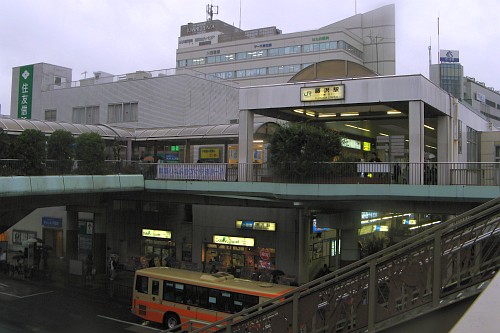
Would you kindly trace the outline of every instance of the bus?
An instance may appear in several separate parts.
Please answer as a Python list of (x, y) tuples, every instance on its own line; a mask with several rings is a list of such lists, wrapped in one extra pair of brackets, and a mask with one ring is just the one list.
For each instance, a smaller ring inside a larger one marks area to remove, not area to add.
[(219, 272), (212, 274), (185, 270), (168, 267), (151, 267), (142, 269), (136, 271), (133, 285), (131, 313), (145, 320), (161, 324), (168, 329), (187, 322), (191, 320), (197, 324), (192, 327), (202, 327), (210, 323), (220, 320), (258, 304), (278, 297), (292, 290), (294, 287), (244, 279), (236, 278), (229, 273)]

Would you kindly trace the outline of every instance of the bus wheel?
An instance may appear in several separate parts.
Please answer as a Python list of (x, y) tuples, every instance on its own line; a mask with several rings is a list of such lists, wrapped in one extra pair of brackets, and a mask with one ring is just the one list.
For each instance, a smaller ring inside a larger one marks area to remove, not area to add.
[(165, 314), (163, 324), (164, 322), (164, 326), (168, 329), (170, 329), (180, 324), (180, 320), (177, 314), (176, 314), (172, 312), (169, 312)]

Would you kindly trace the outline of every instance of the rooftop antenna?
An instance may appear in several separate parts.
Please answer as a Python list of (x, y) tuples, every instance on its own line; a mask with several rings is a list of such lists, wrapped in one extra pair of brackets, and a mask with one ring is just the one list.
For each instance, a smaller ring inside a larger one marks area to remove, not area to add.
[(239, 27), (237, 28), (241, 29), (241, 0), (240, 1), (239, 16)]
[(207, 13), (207, 21), (211, 21), (213, 20), (213, 16), (214, 14), (218, 14), (218, 6), (213, 6), (212, 4), (208, 4), (207, 7), (206, 11)]

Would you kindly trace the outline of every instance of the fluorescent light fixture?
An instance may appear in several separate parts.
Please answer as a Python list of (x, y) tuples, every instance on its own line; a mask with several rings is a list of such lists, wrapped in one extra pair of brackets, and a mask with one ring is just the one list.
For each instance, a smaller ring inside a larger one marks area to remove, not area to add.
[(437, 150), (437, 148), (433, 146), (429, 145), (425, 145), (425, 147), (426, 147)]
[(316, 116), (315, 112), (307, 111), (305, 113), (307, 116), (314, 117)]
[(391, 111), (387, 111), (388, 116), (389, 115), (392, 115), (401, 114), (401, 112), (396, 110), (389, 110)]
[(428, 125), (424, 124), (424, 127), (431, 130), (435, 130), (436, 129)]
[(390, 136), (388, 134), (380, 132), (379, 135), (384, 136)]
[(336, 113), (319, 113), (318, 116), (320, 118), (335, 117), (336, 117)]
[(349, 124), (345, 124), (345, 126), (349, 127), (363, 131), (367, 132), (371, 132), (369, 131), (371, 130), (363, 128)]
[(265, 141), (261, 140), (253, 140), (253, 143), (262, 143)]
[(355, 116), (359, 116), (359, 112), (343, 112), (345, 113), (341, 113), (340, 116), (342, 117)]
[(303, 114), (304, 112), (304, 110), (302, 109), (294, 109), (293, 111), (297, 113), (299, 113)]

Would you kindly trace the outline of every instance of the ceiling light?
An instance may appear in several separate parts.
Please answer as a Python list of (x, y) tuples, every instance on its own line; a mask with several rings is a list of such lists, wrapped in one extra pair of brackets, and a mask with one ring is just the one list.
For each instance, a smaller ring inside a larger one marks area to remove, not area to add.
[(430, 129), (430, 130), (434, 130), (436, 129), (428, 125), (424, 124), (424, 127)]
[(253, 140), (253, 143), (262, 143), (265, 141), (261, 140)]
[(437, 150), (437, 148), (433, 146), (429, 145), (425, 145), (425, 147), (426, 147)]
[(341, 113), (341, 117), (355, 116), (359, 116), (359, 112), (344, 112), (346, 113)]
[(336, 117), (336, 113), (319, 113), (318, 116), (320, 118), (335, 117)]
[(307, 116), (314, 117), (316, 116), (315, 112), (307, 111), (305, 113)]
[(349, 127), (363, 131), (370, 132), (370, 130), (368, 129), (363, 128), (348, 124), (345, 124), (345, 126)]
[(305, 111), (302, 109), (294, 109), (293, 111), (297, 113), (301, 113), (301, 114)]
[(388, 134), (380, 132), (379, 135), (384, 136), (390, 136)]
[(386, 114), (390, 115), (401, 114), (401, 112), (396, 110), (391, 110), (386, 112), (388, 113)]

